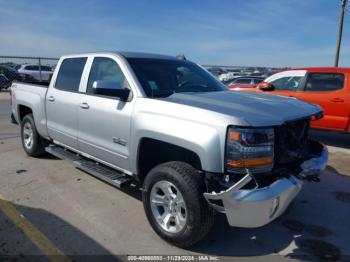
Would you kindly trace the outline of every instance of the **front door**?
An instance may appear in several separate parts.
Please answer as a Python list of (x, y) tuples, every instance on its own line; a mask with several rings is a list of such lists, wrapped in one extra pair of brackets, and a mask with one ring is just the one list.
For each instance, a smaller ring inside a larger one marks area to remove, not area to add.
[(274, 88), (272, 92), (275, 95), (279, 95), (292, 97), (296, 97), (299, 86), (303, 77), (301, 76), (294, 76), (290, 75), (288, 76), (283, 76), (274, 80), (270, 82), (273, 86)]
[(79, 126), (78, 143), (81, 151), (107, 163), (121, 168), (125, 170), (129, 170), (129, 150), (130, 138), (131, 116), (135, 99), (128, 102), (124, 102), (114, 97), (108, 97), (94, 94), (92, 87), (94, 81), (103, 80), (107, 80), (119, 83), (119, 85), (126, 88), (130, 88), (125, 76), (115, 60), (107, 57), (94, 57), (87, 82), (86, 94), (81, 97), (79, 110), (78, 108)]

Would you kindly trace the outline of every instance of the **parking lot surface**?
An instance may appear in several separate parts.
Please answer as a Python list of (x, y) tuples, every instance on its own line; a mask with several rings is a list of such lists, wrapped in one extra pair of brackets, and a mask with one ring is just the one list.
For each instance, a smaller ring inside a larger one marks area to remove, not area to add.
[(202, 242), (188, 249), (180, 249), (167, 244), (156, 235), (147, 222), (137, 188), (131, 187), (121, 191), (75, 168), (67, 162), (60, 160), (48, 155), (40, 158), (29, 158), (22, 149), (19, 134), (19, 127), (10, 123), (10, 112), (7, 93), (1, 92), (0, 97), (0, 254), (25, 257), (29, 255), (51, 254), (65, 256), (69, 259), (76, 255), (108, 255), (135, 254), (144, 255), (169, 254), (176, 255), (201, 254), (227, 257), (241, 261), (282, 260), (292, 258), (302, 259), (314, 256), (323, 259), (338, 259), (350, 257), (350, 164), (350, 136), (316, 131), (311, 131), (311, 136), (319, 139), (330, 146), (330, 158), (329, 165), (321, 178), (321, 182), (305, 182), (305, 187), (286, 213), (269, 225), (255, 229), (230, 228), (223, 215), (218, 214), (212, 231)]

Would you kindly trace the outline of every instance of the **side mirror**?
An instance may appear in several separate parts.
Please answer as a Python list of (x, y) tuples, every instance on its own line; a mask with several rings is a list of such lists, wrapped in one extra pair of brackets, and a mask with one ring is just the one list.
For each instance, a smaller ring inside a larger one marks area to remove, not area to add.
[(122, 101), (127, 101), (129, 97), (130, 93), (130, 89), (126, 88), (123, 88), (119, 82), (104, 80), (93, 81), (93, 93), (96, 94), (105, 96), (116, 97), (118, 98)]
[(262, 91), (272, 91), (276, 88), (270, 83), (268, 82), (264, 82), (264, 81), (260, 83), (257, 86), (257, 88), (261, 90)]

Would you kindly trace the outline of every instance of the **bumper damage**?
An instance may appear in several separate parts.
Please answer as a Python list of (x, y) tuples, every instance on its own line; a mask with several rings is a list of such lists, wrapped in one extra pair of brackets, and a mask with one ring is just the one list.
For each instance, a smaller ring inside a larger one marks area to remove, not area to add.
[(322, 146), (319, 153), (312, 158), (302, 163), (301, 167), (302, 171), (297, 175), (290, 175), (277, 180), (267, 187), (252, 189), (241, 189), (253, 179), (252, 175), (248, 172), (243, 178), (225, 191), (208, 193), (204, 193), (204, 196), (210, 205), (219, 212), (226, 214), (230, 226), (251, 228), (263, 226), (274, 220), (284, 212), (292, 201), (298, 194), (302, 188), (303, 182), (300, 178), (306, 178), (309, 176), (319, 175), (325, 168), (328, 160), (328, 153), (327, 148)]

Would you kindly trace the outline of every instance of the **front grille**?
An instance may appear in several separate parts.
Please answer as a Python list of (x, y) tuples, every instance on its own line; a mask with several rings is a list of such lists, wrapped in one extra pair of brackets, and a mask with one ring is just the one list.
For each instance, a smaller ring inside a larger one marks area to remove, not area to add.
[(288, 165), (300, 163), (306, 159), (308, 153), (307, 150), (308, 133), (310, 126), (310, 119), (302, 119), (300, 120), (288, 122), (281, 126), (275, 128), (275, 146), (274, 150), (275, 156), (275, 168), (277, 168)]

